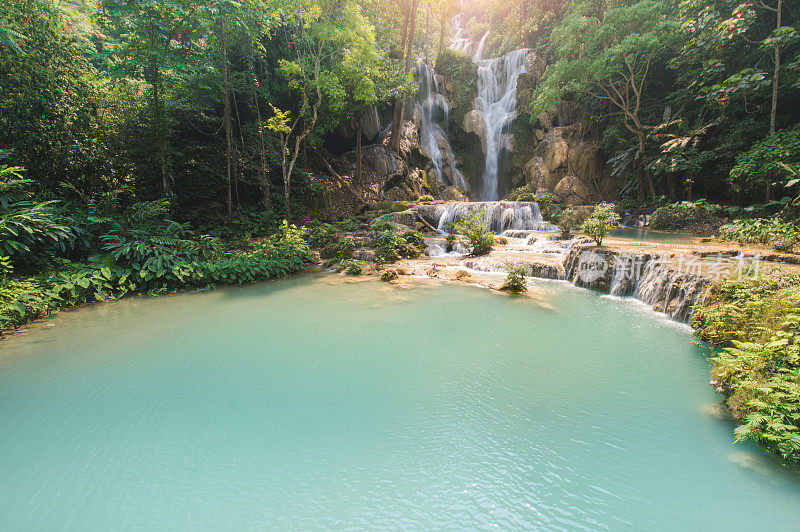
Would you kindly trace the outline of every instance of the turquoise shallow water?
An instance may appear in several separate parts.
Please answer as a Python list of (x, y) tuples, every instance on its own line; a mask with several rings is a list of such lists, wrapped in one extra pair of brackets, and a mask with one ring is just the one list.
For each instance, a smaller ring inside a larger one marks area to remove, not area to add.
[(708, 385), (708, 363), (690, 342), (688, 330), (636, 305), (553, 283), (538, 284), (533, 299), (509, 297), (482, 289), (429, 282), (408, 289), (338, 277), (307, 276), (249, 288), (122, 301), (64, 313), (0, 344), (0, 529), (297, 529), (365, 527), (415, 528), (491, 528), (699, 530), (792, 529), (800, 524), (800, 481), (751, 445), (732, 444), (732, 423), (713, 415), (718, 398)]
[(701, 237), (687, 233), (680, 233), (652, 230), (640, 227), (638, 228), (618, 227), (611, 229), (609, 236), (613, 238), (618, 238), (669, 244), (691, 244), (699, 241)]

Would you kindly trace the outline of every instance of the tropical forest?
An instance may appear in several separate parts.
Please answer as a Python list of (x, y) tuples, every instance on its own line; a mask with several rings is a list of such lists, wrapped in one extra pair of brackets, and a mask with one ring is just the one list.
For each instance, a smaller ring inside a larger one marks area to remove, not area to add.
[(800, 0), (0, 0), (0, 426), (0, 530), (271, 529), (798, 530), (800, 508)]

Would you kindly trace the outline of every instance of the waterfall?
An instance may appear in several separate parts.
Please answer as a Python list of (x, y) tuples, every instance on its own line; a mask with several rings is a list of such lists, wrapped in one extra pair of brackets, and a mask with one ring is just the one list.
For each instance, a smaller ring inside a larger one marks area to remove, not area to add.
[[(487, 30), (474, 48), (472, 57), (478, 66), (478, 95), (475, 101), (475, 109), (481, 114), (485, 124), (485, 164), (479, 196), (482, 201), (493, 201), (499, 199), (499, 191), (498, 186), (500, 157), (504, 149), (508, 149), (511, 136), (503, 136), (516, 114), (516, 104), (517, 80), (519, 75), (526, 72), (527, 49), (521, 49), (510, 52), (501, 58), (481, 59), (489, 34)], [(451, 18), (451, 28), (453, 32), (452, 49), (468, 54), (473, 50), (473, 43), (469, 37), (463, 12)]]
[(483, 51), (485, 47), (486, 41), (488, 37), (490, 32), (487, 30), (479, 41), (477, 45), (475, 53), (473, 55), (473, 61), (477, 62), (481, 60), (482, 58)]
[(499, 159), (506, 144), (503, 134), (516, 115), (516, 88), (518, 76), (526, 71), (525, 61), (528, 49), (520, 49), (510, 52), (501, 58), (487, 59), (478, 61), (478, 96), (475, 101), (475, 107), (482, 115), (486, 125), (485, 166), (480, 194), (483, 201), (497, 200), (499, 196), (498, 183)]
[(472, 45), (470, 38), (464, 23), (464, 14), (460, 13), (452, 17), (450, 22), (453, 35), (453, 37), (450, 48), (460, 52), (468, 53)]
[[(447, 124), (449, 113), (449, 107), (445, 98), (439, 91), (438, 84), (434, 70), (422, 60), (416, 60), (415, 77), (419, 86), (419, 94), (421, 101), (415, 104), (415, 108), (420, 120), (420, 144), (431, 159), (434, 171), (440, 181), (461, 187), (465, 191), (469, 190), (466, 181), (461, 172), (457, 169), (453, 152), (444, 129), (434, 120), (440, 117), (443, 124)], [(444, 166), (449, 164), (451, 179), (446, 179), (444, 173)], [(442, 149), (446, 151), (443, 156)], [(444, 155), (448, 157), (445, 161)]]
[(438, 218), (436, 226), (439, 231), (446, 232), (470, 213), (477, 213), (490, 228), (494, 232), (498, 234), (508, 230), (558, 231), (558, 227), (543, 220), (538, 203), (534, 202), (455, 202), (436, 206), (436, 214)]

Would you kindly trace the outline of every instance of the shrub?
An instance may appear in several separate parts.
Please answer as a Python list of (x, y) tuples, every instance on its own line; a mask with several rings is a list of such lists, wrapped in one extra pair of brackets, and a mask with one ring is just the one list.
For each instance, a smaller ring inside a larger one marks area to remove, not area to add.
[(337, 228), (330, 224), (318, 222), (314, 224), (306, 224), (307, 241), (311, 247), (318, 249), (324, 248), (327, 245), (332, 242)]
[(467, 278), (471, 277), (471, 273), (465, 270), (458, 270), (460, 271), (456, 272), (455, 277), (458, 280), (463, 280)]
[(491, 231), (488, 224), (484, 222), (480, 215), (475, 212), (469, 212), (463, 220), (455, 225), (455, 231), (466, 238), (472, 250), (472, 255), (481, 255), (488, 254), (492, 249), (494, 242), (494, 235)]
[(594, 240), (598, 246), (602, 245), (603, 238), (608, 235), (612, 226), (618, 222), (620, 216), (616, 213), (614, 204), (608, 203), (600, 203), (595, 208), (590, 217), (585, 220), (581, 226), (581, 231), (586, 234)]
[(425, 243), (424, 239), (420, 233), (413, 230), (409, 230), (400, 235), (395, 232), (395, 225), (389, 222), (383, 221), (377, 221), (371, 227), (371, 232), (373, 237), (374, 247), (376, 254), (376, 261), (378, 264), (395, 262), (401, 258), (416, 258), (425, 249)]
[(500, 290), (504, 290), (519, 293), (527, 290), (527, 284), (525, 278), (526, 270), (524, 266), (520, 265), (507, 264), (505, 267), (508, 273), (505, 281)]
[(363, 271), (363, 264), (359, 261), (355, 259), (347, 259), (340, 262), (337, 269), (344, 272), (346, 274), (355, 276), (360, 275)]
[(330, 259), (337, 262), (351, 258), (355, 247), (354, 243), (350, 240), (346, 238), (340, 238), (338, 241), (330, 242), (321, 250), (320, 255), (322, 259)]
[(451, 252), (458, 239), (457, 235), (451, 233), (445, 236), (446, 251)]
[(714, 286), (702, 306), (695, 311), (692, 325), (701, 338), (722, 348), (712, 360), (712, 384), (718, 392), (724, 394), (729, 411), (741, 424), (735, 431), (738, 440), (753, 440), (790, 463), (800, 463), (800, 275), (778, 273), (751, 279), (731, 280)]
[(508, 239), (504, 237), (494, 237), (494, 244), (499, 245), (507, 245), (508, 243)]
[(342, 231), (350, 232), (354, 231), (358, 229), (358, 223), (355, 218), (351, 217), (339, 222), (338, 224)]
[(415, 230), (409, 230), (404, 232), (402, 236), (406, 243), (421, 249), (425, 249), (426, 245), (425, 241), (421, 233)]
[(650, 220), (650, 228), (664, 230), (688, 230), (696, 232), (713, 232), (723, 221), (721, 217), (722, 211), (719, 206), (708, 204), (704, 199), (693, 202), (681, 202), (664, 205), (655, 210)]
[(382, 281), (389, 282), (397, 279), (398, 275), (396, 271), (394, 270), (389, 269), (385, 270), (381, 273), (380, 278)]
[(754, 243), (767, 245), (784, 252), (792, 252), (800, 241), (800, 229), (795, 222), (783, 222), (775, 218), (759, 218), (755, 219), (739, 219), (721, 227), (719, 231), (719, 239), (744, 243)]
[(576, 212), (572, 208), (568, 208), (563, 211), (560, 214), (557, 221), (559, 228), (561, 231), (560, 237), (563, 239), (569, 239), (571, 232), (578, 224), (578, 217)]
[(432, 196), (428, 194), (420, 196), (419, 201), (422, 202), (433, 202), (434, 200), (433, 196)]

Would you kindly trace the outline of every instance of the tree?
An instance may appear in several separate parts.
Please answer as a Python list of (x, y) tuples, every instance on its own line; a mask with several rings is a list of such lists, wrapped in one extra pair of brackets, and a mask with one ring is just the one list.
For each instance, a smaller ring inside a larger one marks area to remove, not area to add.
[(163, 196), (170, 197), (167, 148), (169, 129), (167, 110), (168, 91), (175, 76), (183, 74), (189, 69), (191, 53), (196, 45), (195, 34), (199, 26), (198, 13), (198, 4), (192, 0), (128, 0), (121, 2), (114, 0), (101, 0), (100, 20), (105, 29), (118, 37), (120, 44), (118, 66), (123, 73), (135, 79), (143, 79), (149, 87), (151, 128), (157, 148)]
[[(406, 72), (410, 71), (411, 61), (416, 24), (416, 16), (419, 0), (407, 0), (404, 2), (405, 12), (405, 18), (403, 27), (402, 48), (402, 59), (404, 63), (404, 68)], [(399, 150), (400, 144), (400, 135), (404, 112), (406, 95), (404, 92), (395, 102), (392, 125), (390, 136), (390, 144), (395, 150)]]
[(604, 202), (597, 205), (591, 215), (585, 220), (581, 226), (581, 231), (590, 237), (596, 242), (597, 246), (601, 246), (604, 237), (608, 235), (611, 227), (617, 223), (620, 217), (615, 210), (614, 204)]
[(459, 223), (455, 224), (454, 229), (457, 233), (464, 236), (472, 250), (472, 255), (484, 255), (489, 253), (492, 249), (494, 242), (494, 236), (489, 226), (478, 213), (474, 211), (470, 211)]
[(652, 178), (642, 163), (648, 131), (653, 127), (642, 122), (643, 105), (651, 75), (651, 67), (657, 54), (668, 49), (675, 35), (676, 25), (670, 18), (664, 4), (651, 0), (643, 0), (634, 4), (611, 8), (600, 16), (584, 14), (579, 10), (567, 16), (552, 34), (557, 60), (547, 68), (544, 81), (537, 89), (535, 104), (536, 114), (552, 107), (568, 92), (588, 94), (606, 101), (622, 119), (623, 126), (636, 137), (638, 150), (636, 156), (639, 184), (638, 197), (642, 202), (646, 193), (655, 198), (655, 190)]

